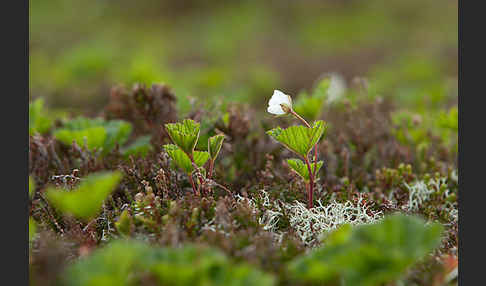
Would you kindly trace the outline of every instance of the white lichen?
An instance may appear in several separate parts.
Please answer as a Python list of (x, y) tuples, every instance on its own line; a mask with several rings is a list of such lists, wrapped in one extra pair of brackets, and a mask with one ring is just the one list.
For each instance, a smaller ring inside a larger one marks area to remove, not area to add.
[(435, 191), (435, 190), (431, 188), (423, 181), (417, 181), (410, 185), (404, 182), (404, 184), (407, 189), (409, 193), (409, 197), (408, 204), (403, 206), (404, 209), (408, 211), (417, 211), (424, 202), (428, 201), (430, 197)]
[[(327, 205), (323, 205), (319, 199), (318, 205), (309, 210), (303, 203), (296, 201), (290, 204), (277, 201), (270, 201), (268, 193), (263, 190), (260, 193), (260, 198), (266, 210), (263, 214), (259, 216), (258, 220), (263, 229), (271, 233), (281, 241), (283, 233), (278, 230), (278, 223), (285, 210), (289, 218), (290, 226), (303, 243), (308, 246), (318, 245), (321, 236), (325, 233), (335, 229), (341, 225), (347, 223), (355, 225), (372, 223), (383, 217), (381, 212), (372, 212), (366, 205), (361, 195), (355, 203), (348, 201), (344, 203), (332, 202)], [(256, 208), (256, 203), (253, 199), (249, 199), (238, 196), (237, 201), (239, 203), (245, 202), (253, 209), (255, 213), (259, 211)]]
[[(401, 208), (407, 211), (417, 211), (431, 198), (432, 194), (440, 194), (444, 200), (448, 200), (448, 199), (453, 193), (448, 186), (446, 177), (442, 177), (440, 178), (431, 179), (427, 182), (422, 180), (414, 182), (410, 185), (406, 183), (404, 183), (409, 193), (409, 199), (407, 204)], [(457, 202), (450, 202), (446, 201), (444, 208), (449, 215), (450, 222), (458, 222), (458, 215)]]
[(307, 245), (315, 245), (320, 241), (320, 237), (324, 234), (335, 229), (344, 224), (360, 225), (373, 223), (382, 218), (382, 212), (372, 212), (366, 205), (361, 195), (356, 204), (350, 201), (344, 203), (332, 202), (324, 206), (319, 199), (318, 205), (311, 209), (309, 209), (303, 204), (297, 201), (290, 205), (286, 205), (289, 211), (290, 224), (302, 241)]
[(404, 184), (407, 189), (409, 193), (409, 197), (408, 204), (402, 207), (408, 211), (417, 211), (425, 202), (429, 200), (432, 194), (440, 192), (441, 188), (445, 187), (444, 194), (446, 198), (450, 195), (450, 191), (447, 185), (447, 178), (437, 178), (435, 179), (431, 179), (427, 182), (420, 180), (415, 182), (410, 185), (406, 183)]

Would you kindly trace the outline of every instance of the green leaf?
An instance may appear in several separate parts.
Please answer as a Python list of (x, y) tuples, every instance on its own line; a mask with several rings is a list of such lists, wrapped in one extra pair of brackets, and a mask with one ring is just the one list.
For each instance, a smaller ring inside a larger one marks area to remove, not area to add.
[(208, 143), (208, 151), (212, 160), (215, 160), (219, 153), (223, 144), (224, 138), (225, 138), (224, 135), (219, 134), (221, 135), (216, 135), (209, 138)]
[(29, 104), (29, 135), (34, 135), (35, 133), (44, 134), (48, 132), (52, 125), (52, 121), (47, 112), (44, 108), (44, 100), (41, 98), (36, 99), (36, 100)]
[[(307, 165), (301, 160), (299, 159), (288, 159), (287, 162), (289, 166), (290, 167), (300, 176), (304, 179), (307, 183), (310, 179)], [(323, 165), (323, 161), (320, 161), (316, 163), (311, 163), (311, 171), (317, 173)], [(315, 171), (316, 166), (317, 164), (317, 171)]]
[(324, 97), (310, 97), (305, 94), (301, 94), (297, 99), (293, 107), (294, 111), (306, 119), (311, 120), (316, 120), (320, 115), (323, 107), (324, 101)]
[(92, 127), (81, 130), (58, 129), (54, 133), (54, 137), (61, 142), (66, 145), (70, 146), (74, 141), (80, 146), (84, 146), (86, 142), (86, 147), (90, 150), (99, 149), (103, 148), (104, 143), (106, 139), (107, 135), (106, 131), (104, 127), (99, 126), (97, 127)]
[(120, 240), (112, 242), (106, 246), (97, 250), (87, 258), (79, 260), (65, 270), (63, 277), (65, 285), (74, 286), (90, 285), (94, 286), (113, 285), (138, 285), (133, 279), (135, 271), (141, 271), (140, 267), (146, 266), (147, 259), (151, 254), (149, 245), (134, 241), (133, 242)]
[(103, 124), (107, 133), (106, 139), (103, 145), (103, 149), (105, 154), (111, 151), (115, 146), (118, 142), (118, 146), (122, 146), (128, 139), (132, 131), (132, 126), (130, 123), (120, 120), (115, 120), (111, 121), (108, 121)]
[(187, 155), (191, 154), (195, 147), (197, 143), (199, 137), (200, 131), (200, 124), (190, 119), (186, 119), (181, 122), (165, 124), (166, 129), (170, 137), (174, 144), (181, 148)]
[(283, 145), (290, 150), (306, 159), (308, 154), (316, 143), (318, 142), (323, 135), (326, 129), (325, 121), (320, 120), (313, 123), (312, 129), (304, 126), (292, 126), (286, 129), (284, 129), (277, 127), (271, 130), (266, 133), (272, 137)]
[(153, 147), (151, 143), (150, 144), (151, 138), (150, 134), (146, 136), (142, 136), (136, 139), (133, 143), (126, 147), (121, 149), (122, 154), (127, 158), (130, 155), (144, 157), (153, 149)]
[(194, 151), (193, 155), (194, 157), (195, 164), (199, 167), (205, 166), (204, 165), (208, 160), (210, 158), (210, 154), (208, 152), (204, 151)]
[(59, 129), (54, 132), (54, 136), (60, 141), (66, 145), (71, 145), (73, 141), (76, 141), (78, 145), (83, 146), (86, 139), (88, 150), (102, 149), (104, 155), (111, 151), (112, 151), (116, 144), (123, 145), (128, 139), (132, 131), (132, 126), (130, 123), (120, 120), (105, 121), (101, 118), (93, 118), (78, 117), (67, 122), (64, 127)]
[(117, 172), (101, 172), (90, 175), (82, 180), (79, 186), (72, 191), (50, 187), (45, 194), (54, 207), (64, 213), (70, 214), (81, 219), (89, 219), (97, 214), (106, 198), (116, 187), (122, 178), (121, 173)]
[(275, 284), (275, 278), (270, 274), (265, 273), (256, 268), (246, 264), (233, 262), (223, 253), (216, 249), (192, 245), (185, 245), (175, 248), (165, 248), (150, 246), (149, 244), (136, 241), (113, 241), (103, 248), (97, 250), (87, 258), (81, 259), (66, 269), (63, 276), (65, 285), (73, 286), (78, 285), (139, 285), (144, 278), (149, 277), (153, 278), (152, 282), (158, 285), (166, 285), (183, 286), (187, 285), (198, 286), (210, 285), (219, 286), (233, 285), (234, 286), (255, 285), (270, 286)]
[[(194, 169), (190, 159), (188, 155), (182, 151), (179, 147), (173, 144), (165, 144), (164, 148), (168, 154), (178, 167), (188, 174), (192, 173)], [(197, 166), (202, 167), (206, 163), (210, 156), (208, 152), (202, 151), (193, 151), (194, 161)]]
[(332, 78), (329, 76), (327, 76), (321, 80), (317, 85), (312, 94), (312, 97), (315, 98), (327, 99), (328, 95), (329, 88), (331, 85)]
[(64, 128), (71, 130), (81, 130), (92, 127), (102, 126), (103, 124), (103, 119), (101, 118), (88, 118), (80, 116), (67, 121), (64, 125)]
[(33, 193), (35, 190), (35, 182), (31, 176), (30, 175), (28, 179), (29, 181), (29, 197), (31, 198), (33, 194)]
[(310, 283), (323, 284), (342, 280), (344, 285), (382, 285), (400, 277), (407, 269), (439, 245), (441, 240), (441, 234), (443, 227), (437, 223), (426, 225), (422, 219), (401, 214), (394, 214), (375, 224), (356, 226), (344, 225), (329, 235), (323, 246), (304, 256), (296, 258), (288, 267), (290, 274), (298, 280)]

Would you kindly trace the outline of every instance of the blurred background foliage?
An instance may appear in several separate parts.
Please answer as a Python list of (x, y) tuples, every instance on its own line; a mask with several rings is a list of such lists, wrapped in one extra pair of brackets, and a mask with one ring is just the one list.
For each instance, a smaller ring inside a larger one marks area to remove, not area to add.
[(44, 96), (47, 104), (55, 109), (75, 111), (100, 110), (107, 103), (110, 88), (118, 83), (131, 87), (136, 81), (150, 86), (153, 82), (169, 83), (178, 99), (178, 108), (182, 115), (191, 109), (191, 98), (215, 98), (219, 101), (245, 102), (261, 106), (276, 87), (292, 95), (311, 90), (323, 74), (334, 72), (341, 74), (349, 85), (358, 77), (365, 77), (371, 95), (393, 95), (400, 106), (420, 110), (453, 105), (457, 100), (457, 1), (446, 0), (422, 1), (417, 0), (361, 1), (310, 0), (300, 1), (179, 1), (48, 0), (44, 1), (30, 1), (30, 39), (29, 43), (30, 97)]

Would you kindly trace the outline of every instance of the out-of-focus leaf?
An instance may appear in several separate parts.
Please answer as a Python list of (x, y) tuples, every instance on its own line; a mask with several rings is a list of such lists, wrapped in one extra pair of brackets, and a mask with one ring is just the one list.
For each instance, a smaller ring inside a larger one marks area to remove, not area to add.
[(302, 94), (297, 99), (294, 104), (293, 109), (300, 115), (309, 120), (315, 120), (319, 117), (323, 107), (324, 98), (318, 97), (312, 97)]
[(289, 271), (297, 280), (320, 284), (341, 281), (346, 285), (379, 285), (389, 282), (403, 274), (405, 270), (439, 245), (442, 228), (440, 224), (435, 223), (427, 225), (423, 220), (416, 217), (397, 214), (387, 217), (378, 223), (358, 226), (344, 225), (329, 235), (323, 246), (304, 256), (295, 259), (289, 266)]
[(107, 135), (106, 131), (104, 127), (99, 126), (97, 127), (92, 127), (81, 130), (76, 130), (60, 129), (55, 131), (54, 134), (55, 138), (64, 144), (69, 146), (75, 141), (79, 146), (84, 146), (86, 142), (86, 146), (89, 150), (100, 149), (102, 148), (106, 139)]
[(95, 119), (80, 117), (78, 117), (65, 123), (64, 127), (56, 130), (53, 135), (60, 141), (66, 145), (71, 145), (74, 140), (78, 145), (83, 146), (86, 140), (88, 150), (98, 149), (102, 149), (104, 154), (111, 152), (117, 143), (120, 147), (127, 141), (132, 131), (132, 127), (130, 123), (120, 120), (116, 120), (106, 121), (101, 118), (93, 118)]
[(105, 122), (103, 126), (104, 126), (107, 133), (107, 136), (103, 146), (104, 153), (111, 151), (117, 143), (120, 147), (127, 141), (132, 131), (132, 127), (130, 123), (120, 120), (113, 120)]
[(132, 220), (130, 215), (127, 210), (124, 210), (121, 214), (117, 222), (115, 222), (115, 226), (119, 233), (125, 235), (129, 235), (131, 231)]
[(98, 213), (106, 197), (113, 191), (120, 181), (122, 177), (119, 172), (103, 172), (90, 175), (82, 180), (79, 186), (72, 191), (50, 187), (46, 192), (46, 195), (50, 203), (52, 203), (54, 207), (64, 213), (70, 214), (82, 219), (90, 219)]
[(153, 247), (137, 241), (116, 241), (103, 248), (98, 250), (88, 258), (82, 259), (67, 269), (64, 276), (64, 280), (67, 285), (140, 285), (142, 279), (148, 275), (156, 279), (159, 285), (190, 285), (194, 286), (213, 285), (218, 286), (235, 285), (259, 285), (268, 286), (276, 284), (274, 277), (250, 266), (245, 264), (236, 264), (231, 261), (220, 251), (210, 248), (188, 245), (178, 248), (163, 248)]
[(29, 134), (34, 135), (35, 133), (44, 134), (48, 132), (52, 125), (52, 121), (48, 115), (46, 110), (44, 108), (44, 100), (41, 98), (39, 98), (29, 104)]
[(150, 142), (152, 136), (148, 135), (146, 136), (142, 136), (138, 138), (133, 143), (128, 146), (124, 147), (121, 151), (124, 156), (127, 157), (131, 155), (145, 157), (153, 148), (153, 147)]

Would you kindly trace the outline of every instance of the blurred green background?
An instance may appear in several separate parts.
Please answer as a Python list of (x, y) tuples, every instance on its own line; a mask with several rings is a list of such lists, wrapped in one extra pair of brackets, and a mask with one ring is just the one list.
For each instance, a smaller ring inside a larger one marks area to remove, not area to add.
[(275, 89), (280, 89), (292, 95), (311, 90), (323, 74), (334, 72), (343, 75), (348, 85), (352, 85), (356, 77), (365, 77), (370, 83), (370, 92), (395, 97), (400, 104), (413, 107), (436, 106), (448, 108), (457, 103), (458, 4), (456, 0), (390, 0), (384, 1), (374, 0), (230, 1), (83, 0), (45, 0), (30, 1), (29, 76), (31, 98), (44, 97), (50, 108), (82, 112), (101, 110), (107, 101), (111, 87), (120, 83), (130, 88), (134, 82), (142, 82), (149, 86), (155, 82), (168, 83), (178, 98), (178, 108), (183, 113), (189, 111), (191, 99), (208, 98), (249, 103), (264, 111), (265, 102)]

